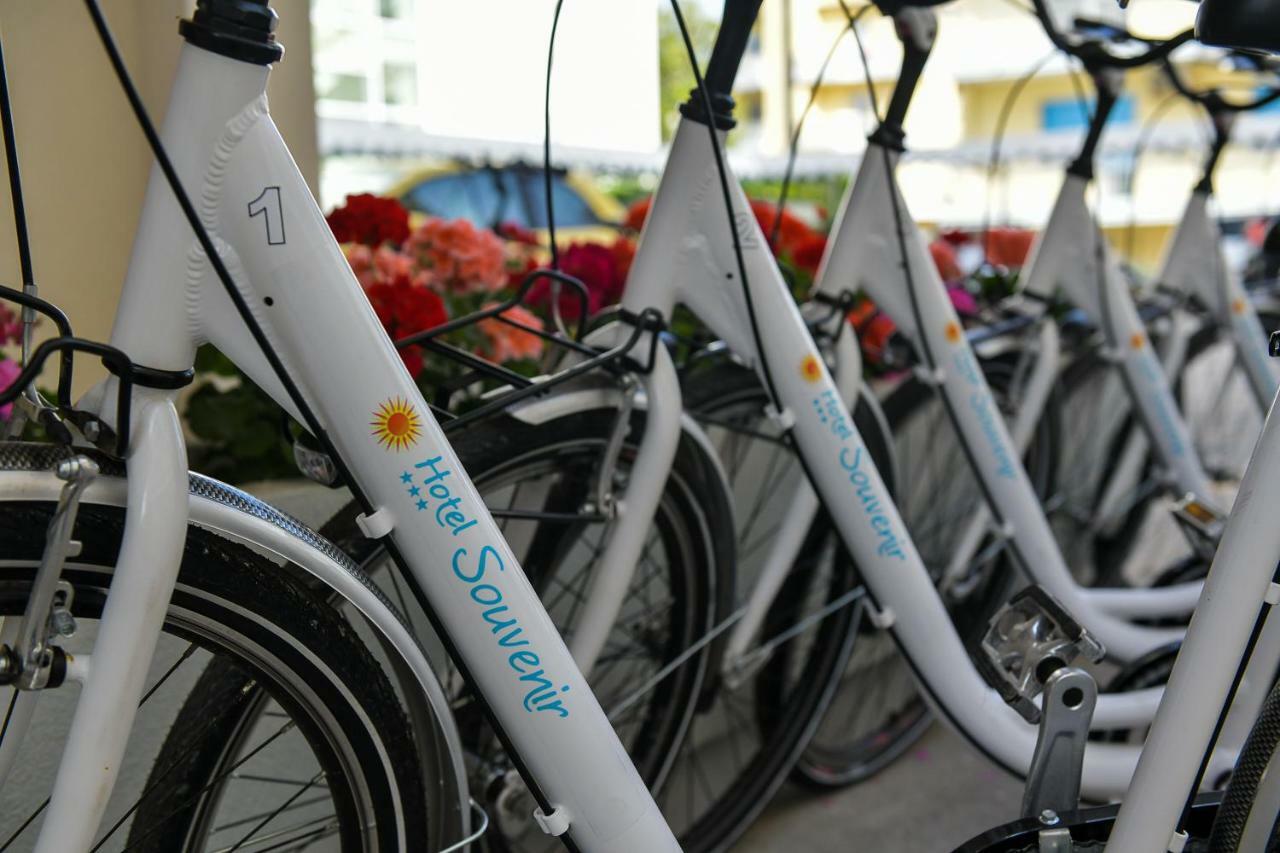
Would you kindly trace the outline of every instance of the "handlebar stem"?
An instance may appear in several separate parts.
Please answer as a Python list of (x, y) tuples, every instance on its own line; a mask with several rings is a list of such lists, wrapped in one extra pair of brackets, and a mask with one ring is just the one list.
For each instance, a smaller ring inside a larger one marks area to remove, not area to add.
[(899, 76), (884, 118), (870, 137), (870, 142), (902, 152), (905, 137), (904, 120), (925, 64), (936, 41), (938, 27), (936, 14), (930, 9), (906, 7), (894, 15), (895, 31), (903, 46), (903, 60)]
[(725, 0), (724, 13), (704, 78), (704, 82), (715, 115), (706, 117), (701, 94), (696, 89), (679, 109), (684, 117), (704, 124), (713, 123), (718, 129), (729, 129), (736, 125), (733, 115), (734, 102), (731, 93), (739, 68), (750, 42), (751, 34), (763, 0)]
[(1223, 150), (1229, 144), (1235, 121), (1236, 111), (1231, 109), (1216, 93), (1208, 98), (1205, 105), (1210, 114), (1214, 131), (1214, 138), (1206, 158), (1201, 179), (1195, 188), (1195, 192), (1209, 194), (1213, 193), (1213, 178)]
[(1096, 150), (1107, 121), (1114, 107), (1119, 100), (1123, 87), (1123, 73), (1113, 68), (1093, 65), (1086, 60), (1086, 66), (1097, 93), (1097, 101), (1090, 123), (1089, 130), (1079, 155), (1068, 168), (1067, 173), (1091, 181), (1094, 177)]

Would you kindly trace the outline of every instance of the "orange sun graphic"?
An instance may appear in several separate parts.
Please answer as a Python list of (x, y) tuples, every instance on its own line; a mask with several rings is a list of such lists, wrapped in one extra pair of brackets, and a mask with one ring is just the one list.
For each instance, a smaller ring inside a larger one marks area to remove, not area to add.
[(1140, 332), (1135, 332), (1131, 335), (1130, 342), (1130, 347), (1136, 350), (1141, 349), (1144, 345), (1146, 340), (1144, 334)]
[(962, 338), (962, 331), (960, 325), (953, 321), (948, 323), (944, 330), (945, 337), (949, 342), (954, 344), (959, 342)]
[(803, 359), (800, 368), (801, 375), (807, 381), (812, 383), (820, 380), (822, 375), (820, 362), (814, 355), (810, 354)]
[(415, 443), (420, 436), (421, 423), (414, 408), (403, 398), (397, 397), (384, 401), (374, 414), (371, 422), (372, 432), (382, 446), (399, 451), (405, 449)]
[(1244, 313), (1245, 309), (1244, 299), (1236, 298), (1232, 303), (1231, 309), (1234, 314), (1240, 315)]

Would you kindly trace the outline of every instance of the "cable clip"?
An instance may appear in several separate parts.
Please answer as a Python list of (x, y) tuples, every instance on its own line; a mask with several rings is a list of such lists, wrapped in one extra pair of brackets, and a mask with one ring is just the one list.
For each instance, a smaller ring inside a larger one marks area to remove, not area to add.
[(570, 821), (567, 809), (562, 806), (556, 806), (550, 815), (544, 814), (540, 807), (534, 810), (534, 818), (539, 827), (548, 835), (558, 837), (564, 834), (570, 827)]
[(356, 517), (356, 524), (364, 535), (370, 539), (380, 539), (391, 533), (394, 528), (395, 521), (390, 511), (383, 506), (371, 514), (361, 514)]
[(777, 409), (772, 403), (765, 406), (764, 411), (767, 417), (785, 431), (791, 430), (794, 426), (796, 422), (796, 417), (793, 411), (789, 408)]

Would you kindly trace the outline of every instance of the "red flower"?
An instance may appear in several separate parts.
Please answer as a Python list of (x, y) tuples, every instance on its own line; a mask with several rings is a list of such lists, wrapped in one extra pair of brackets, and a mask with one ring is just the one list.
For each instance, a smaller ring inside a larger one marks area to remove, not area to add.
[(815, 276), (825, 252), (827, 241), (826, 237), (815, 233), (810, 233), (801, 239), (789, 249), (789, 257), (794, 265), (811, 276)]
[[(814, 231), (795, 215), (783, 210), (781, 214), (781, 224), (776, 226), (778, 231), (776, 243), (773, 247), (775, 254), (792, 254), (794, 249), (807, 239), (815, 235)], [(768, 202), (757, 200), (751, 200), (750, 205), (764, 235), (767, 240), (773, 240), (775, 226), (779, 217), (777, 206)]]
[(623, 224), (625, 228), (638, 232), (642, 230), (651, 208), (653, 199), (649, 196), (635, 202), (629, 207)]
[(529, 246), (536, 246), (540, 245), (537, 235), (533, 230), (525, 228), (514, 222), (507, 221), (499, 224), (495, 230), (498, 235), (507, 240)]
[(374, 248), (385, 242), (400, 244), (409, 236), (409, 213), (397, 200), (365, 193), (347, 196), (345, 204), (332, 212), (325, 218), (339, 243), (360, 243)]
[[(448, 319), (444, 303), (440, 296), (425, 286), (415, 285), (407, 275), (398, 275), (394, 279), (378, 281), (366, 289), (366, 293), (379, 319), (393, 341), (440, 325)], [(399, 351), (409, 373), (416, 379), (423, 369), (423, 355), (420, 347), (410, 346)]]
[[(585, 285), (588, 294), (587, 311), (591, 316), (603, 308), (619, 301), (626, 279), (619, 269), (619, 260), (625, 257), (624, 251), (615, 252), (615, 248), (594, 243), (573, 243), (560, 253), (560, 271), (579, 280)], [(571, 324), (579, 317), (582, 307), (580, 294), (569, 285), (560, 284), (560, 313)], [(531, 288), (529, 298), (532, 304), (544, 304), (549, 302), (552, 285), (551, 279), (542, 279)]]
[(636, 243), (626, 237), (619, 237), (611, 247), (615, 265), (616, 275), (619, 282), (618, 298), (620, 299), (622, 290), (625, 286), (633, 262), (636, 254)]
[(963, 278), (963, 274), (959, 267), (956, 253), (952, 244), (944, 239), (939, 239), (932, 242), (929, 246), (929, 250), (936, 268), (944, 282), (954, 282)]
[(1007, 267), (1020, 267), (1025, 263), (1035, 237), (1032, 231), (1014, 228), (992, 228), (986, 235), (987, 260), (996, 265)]
[(18, 313), (11, 310), (6, 305), (0, 304), (0, 346), (21, 341), (23, 325)]

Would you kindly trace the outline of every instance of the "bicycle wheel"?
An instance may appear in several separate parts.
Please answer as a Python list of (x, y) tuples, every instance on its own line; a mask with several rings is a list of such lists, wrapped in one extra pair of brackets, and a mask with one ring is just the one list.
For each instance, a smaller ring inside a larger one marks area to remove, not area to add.
[[(712, 467), (692, 441), (682, 443), (622, 609), (589, 681), (642, 777), (653, 789), (662, 786), (692, 717), (707, 667), (711, 644), (700, 645), (721, 615), (720, 596), (731, 596), (733, 543), (721, 533), (729, 525), (729, 508)], [(573, 413), (531, 425), (506, 416), (482, 423), (455, 438), (454, 446), (561, 634), (571, 642), (614, 520), (593, 514), (601, 463), (618, 414), (611, 409)], [(543, 834), (529, 819), (535, 806), (462, 679), (442, 654), (425, 616), (381, 550), (354, 529), (354, 508), (348, 507), (324, 527), (330, 538), (358, 559), (377, 583), (410, 614), (410, 622), (430, 654), (441, 662), (444, 687), (451, 694), (472, 773), (472, 792), (496, 821), (482, 845), (494, 851), (547, 851), (560, 849), (560, 842)], [(626, 486), (644, 419), (635, 415), (611, 482), (614, 488)]]
[[(345, 621), (320, 599), (252, 552), (193, 526), (188, 532), (182, 567), (126, 758), (95, 850), (172, 851), (259, 850), (272, 845), (298, 850), (386, 851), (421, 849), (429, 840), (422, 768), (406, 714), (380, 667)], [(45, 819), (49, 784), (33, 784), (37, 777), (51, 777), (78, 690), (65, 686), (43, 691), (15, 767), (22, 783), (6, 785), (0, 799), (0, 849), (29, 849)], [(84, 504), (75, 527), (82, 553), (67, 565), (62, 578), (72, 584), (76, 634), (63, 645), (70, 651), (90, 650), (110, 584), (123, 526), (122, 510)], [(44, 545), (44, 531), (53, 511), (51, 504), (6, 502), (0, 512), (0, 622), (21, 616)], [(18, 692), (0, 688), (4, 708), (16, 708)]]
[[(838, 559), (833, 528), (820, 511), (806, 532), (796, 562), (790, 565), (763, 623), (742, 656), (730, 666), (720, 663), (659, 800), (669, 820), (680, 829), (684, 850), (715, 851), (728, 850), (786, 779), (821, 720), (821, 712), (832, 695), (855, 635), (852, 629), (860, 593), (849, 561)], [(767, 548), (781, 527), (783, 513), (804, 476), (780, 428), (765, 414), (766, 398), (753, 372), (733, 363), (718, 361), (699, 366), (685, 377), (686, 402), (693, 416), (703, 424), (729, 479), (737, 511), (735, 521), (739, 547), (736, 612), (745, 605), (764, 568)]]
[(1277, 753), (1280, 743), (1280, 685), (1276, 685), (1271, 691), (1237, 760), (1211, 831), (1209, 853), (1234, 853), (1238, 851), (1273, 853), (1280, 850), (1280, 764)]
[[(825, 670), (835, 662), (828, 649), (817, 643), (840, 643), (839, 625), (800, 646), (787, 646), (773, 656), (767, 675), (773, 691), (796, 681), (806, 648), (816, 675), (833, 679), (834, 690), (830, 703), (809, 737), (801, 729), (792, 735), (809, 741), (794, 768), (797, 779), (827, 784), (838, 767), (890, 759), (923, 731), (918, 713), (905, 718), (897, 713), (904, 665), (886, 634), (862, 618), (861, 605), (854, 605), (849, 615), (850, 625), (857, 619), (859, 627), (847, 665), (840, 670)], [(741, 596), (745, 600), (765, 565), (767, 547), (777, 532), (781, 513), (804, 476), (791, 448), (777, 442), (776, 430), (763, 414), (767, 399), (753, 372), (734, 364), (722, 363), (698, 372), (686, 384), (690, 407), (716, 443), (734, 489), (739, 515), (739, 572)], [(824, 512), (811, 527), (792, 572), (797, 590), (805, 573), (814, 573), (848, 589), (857, 572)], [(854, 412), (854, 422), (892, 494), (892, 469), (884, 426), (865, 398)], [(792, 624), (825, 606), (815, 585), (790, 606), (795, 610)], [(821, 693), (816, 690), (798, 700), (792, 714), (805, 725), (820, 709)], [(766, 628), (766, 638), (789, 630), (788, 618), (776, 615), (776, 627)], [(761, 695), (761, 714), (772, 714), (780, 696)], [(847, 726), (849, 706), (861, 713), (860, 727), (852, 731)], [(848, 741), (852, 733), (857, 741), (858, 757), (850, 759)], [(906, 671), (907, 689), (915, 693)]]

